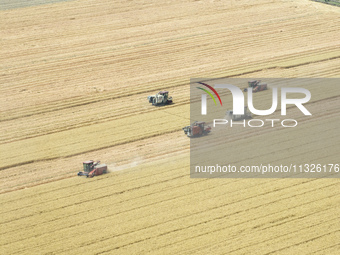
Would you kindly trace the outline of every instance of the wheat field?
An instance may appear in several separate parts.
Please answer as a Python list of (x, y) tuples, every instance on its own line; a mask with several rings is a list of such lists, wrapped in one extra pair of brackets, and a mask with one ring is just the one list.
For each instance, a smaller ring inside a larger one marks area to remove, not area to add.
[[(338, 179), (198, 179), (190, 178), (190, 140), (183, 134), (182, 127), (190, 124), (190, 78), (206, 77), (214, 79), (259, 77), (288, 78), (302, 77), (319, 78), (339, 78), (340, 64), (340, 8), (307, 0), (295, 1), (289, 0), (229, 1), (207, 0), (195, 1), (173, 0), (169, 1), (87, 0), (49, 1), (46, 5), (37, 0), (32, 7), (18, 1), (1, 1), (1, 65), (0, 78), (2, 99), (0, 103), (0, 202), (0, 254), (338, 254), (340, 249), (340, 183)], [(313, 138), (310, 142), (324, 145), (319, 151), (307, 144), (301, 147), (294, 145), (295, 136), (287, 139), (288, 131), (278, 128), (261, 130), (257, 135), (258, 139), (267, 139), (283, 145), (271, 154), (263, 155), (248, 144), (256, 140), (248, 131), (240, 131), (243, 138), (226, 138), (234, 152), (233, 163), (244, 160), (242, 152), (253, 151), (264, 163), (300, 159), (339, 163), (339, 104), (340, 89), (336, 86), (331, 90), (311, 84), (314, 94), (307, 107), (315, 112), (321, 107), (328, 115), (314, 114), (327, 127), (321, 139), (315, 132), (313, 119), (303, 122), (296, 136), (310, 134)], [(100, 160), (108, 165), (110, 173), (90, 179), (76, 177), (86, 159)], [(174, 104), (162, 107), (152, 107), (146, 97), (166, 89), (174, 99)], [(257, 96), (259, 100), (267, 96), (266, 92)], [(270, 143), (263, 143), (269, 149)]]

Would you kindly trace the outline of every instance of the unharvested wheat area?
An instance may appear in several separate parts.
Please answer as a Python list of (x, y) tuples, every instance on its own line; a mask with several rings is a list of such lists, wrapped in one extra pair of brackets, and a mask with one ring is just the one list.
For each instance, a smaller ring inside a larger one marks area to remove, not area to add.
[[(340, 64), (340, 8), (308, 0), (295, 1), (291, 0), (225, 1), (212, 0), (132, 1), (87, 0), (53, 1), (32, 1), (31, 7), (25, 2), (2, 0), (0, 10), (1, 15), (0, 128), (0, 237), (0, 254), (338, 254), (340, 249), (339, 179), (190, 179), (190, 139), (184, 135), (182, 128), (190, 123), (190, 78), (204, 77), (219, 78), (229, 77), (240, 78), (256, 77), (273, 78), (339, 78)], [(316, 91), (307, 107), (314, 111), (324, 109), (328, 115), (315, 114), (329, 127), (323, 134), (326, 147), (295, 150), (294, 144), (281, 154), (266, 155), (265, 160), (292, 160), (298, 157), (317, 158), (326, 162), (339, 163), (339, 86), (330, 91), (311, 85)], [(92, 178), (76, 177), (82, 166), (82, 162), (89, 159), (100, 160), (108, 165), (110, 173)], [(173, 104), (155, 108), (147, 102), (147, 97), (161, 90), (167, 90), (174, 100)], [(247, 148), (249, 133), (230, 140), (230, 146)], [(266, 138), (273, 139), (283, 130), (278, 127), (271, 130)], [(308, 125), (301, 125), (301, 134), (311, 132)], [(258, 98), (266, 97), (268, 92), (259, 92)]]

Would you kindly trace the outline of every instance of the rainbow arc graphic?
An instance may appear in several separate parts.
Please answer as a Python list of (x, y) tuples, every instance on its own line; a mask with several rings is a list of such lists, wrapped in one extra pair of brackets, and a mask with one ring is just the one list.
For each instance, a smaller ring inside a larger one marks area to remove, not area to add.
[[(222, 107), (222, 102), (220, 97), (216, 90), (211, 86), (207, 84), (202, 82), (197, 82), (200, 84), (207, 87), (208, 88), (216, 95), (219, 100), (219, 101)], [(212, 93), (206, 89), (200, 87), (196, 87), (201, 90), (202, 90), (208, 94), (213, 100), (215, 104), (216, 105), (217, 105), (216, 101)]]

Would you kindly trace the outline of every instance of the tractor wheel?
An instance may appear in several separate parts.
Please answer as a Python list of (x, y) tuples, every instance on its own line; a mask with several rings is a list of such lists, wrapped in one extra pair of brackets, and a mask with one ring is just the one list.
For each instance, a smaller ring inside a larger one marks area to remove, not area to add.
[(152, 103), (152, 105), (156, 105), (156, 98), (153, 98)]

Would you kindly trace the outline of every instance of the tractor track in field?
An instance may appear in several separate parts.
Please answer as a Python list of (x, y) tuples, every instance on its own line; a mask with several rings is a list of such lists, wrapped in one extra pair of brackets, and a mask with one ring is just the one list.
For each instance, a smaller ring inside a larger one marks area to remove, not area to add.
[[(153, 87), (148, 90), (137, 91), (133, 91), (130, 93), (122, 95), (115, 95), (114, 91), (112, 96), (99, 97), (98, 99), (88, 102), (84, 102), (85, 97), (81, 97), (77, 99), (81, 103), (74, 103), (74, 98), (68, 101), (73, 104), (69, 106), (68, 105), (64, 105), (57, 107), (53, 104), (51, 105), (52, 109), (48, 109), (44, 110), (39, 108), (39, 112), (28, 114), (21, 115), (16, 117), (11, 117), (10, 118), (11, 114), (9, 114), (0, 118), (0, 122), (9, 121), (18, 119), (26, 117), (32, 117), (38, 115), (59, 111), (59, 110), (70, 109), (77, 107), (89, 105), (94, 104), (99, 102), (110, 101), (116, 99), (121, 99), (126, 97), (128, 98), (132, 96), (138, 96), (142, 94), (149, 93), (153, 93), (158, 90), (162, 90), (163, 87), (161, 85), (158, 87)], [(340, 58), (340, 56), (330, 57), (330, 58), (313, 61), (310, 61), (293, 65), (283, 66), (274, 66), (257, 69), (246, 72), (237, 73), (229, 76), (216, 78), (215, 79), (227, 78), (237, 77), (245, 75), (253, 74), (264, 70), (279, 69), (288, 69), (302, 66), (312, 64), (333, 60)], [(187, 84), (183, 83), (172, 87), (173, 88), (184, 86)], [(203, 82), (208, 81), (213, 81), (214, 79), (207, 80), (202, 80)], [(56, 101), (57, 105), (61, 102)], [(62, 102), (64, 104), (66, 102)]]
[[(337, 96), (333, 96), (325, 99), (316, 100), (309, 103), (308, 104), (312, 106), (312, 110), (315, 111), (313, 106), (314, 104), (317, 110), (317, 104), (325, 101), (331, 99), (335, 100), (339, 97)], [(252, 131), (246, 131), (244, 132), (239, 134), (244, 138), (250, 137), (255, 134), (250, 132)], [(332, 119), (332, 113), (333, 115), (337, 112), (335, 111), (336, 107), (331, 111), (327, 111), (329, 112), (321, 118), (326, 119), (328, 114), (331, 117), (327, 117)], [(159, 135), (157, 134), (154, 136), (149, 137), (151, 138), (145, 137), (144, 137), (138, 140), (141, 141), (147, 141), (150, 139), (154, 140), (154, 137), (158, 137)], [(43, 160), (34, 161), (30, 162), (25, 162), (24, 164), (20, 164), (16, 166), (23, 166), (28, 164), (37, 163), (43, 161), (47, 161), (43, 159)], [(273, 132), (277, 129), (275, 128), (273, 129), (269, 127), (267, 128), (263, 128), (262, 133), (269, 132), (267, 131)], [(179, 126), (178, 130), (166, 132), (163, 132), (161, 135), (167, 134), (178, 133), (176, 132), (182, 129)], [(78, 155), (80, 155), (83, 153), (79, 153), (74, 155), (65, 156), (64, 159), (71, 158)], [(227, 142), (237, 141), (238, 137), (232, 139), (228, 138)], [(124, 143), (114, 145), (113, 147), (119, 146), (129, 143), (127, 142), (122, 142)], [(70, 176), (68, 171), (66, 172), (67, 178), (71, 178), (73, 176)], [(4, 167), (3, 166), (2, 171), (9, 168), (10, 167)], [(308, 120), (301, 120), (300, 123), (303, 123)], [(165, 110), (166, 114), (172, 114), (167, 111)], [(100, 151), (100, 149), (97, 149), (93, 151)], [(112, 148), (112, 146), (108, 146), (107, 148)], [(32, 185), (28, 184), (28, 188)], [(293, 107), (288, 107), (289, 110)], [(55, 182), (55, 179), (50, 180)], [(36, 185), (33, 182), (32, 186)], [(26, 185), (23, 187), (27, 187), (27, 183)], [(86, 153), (93, 152), (91, 151), (90, 151)], [(62, 177), (61, 179), (65, 178), (66, 177)], [(167, 109), (169, 108), (165, 108), (163, 109)], [(157, 154), (159, 154), (158, 151)], [(45, 182), (44, 180), (43, 183)]]
[[(226, 228), (221, 227), (216, 230), (202, 234), (197, 235), (174, 243), (172, 243), (168, 245), (159, 247), (159, 249), (161, 249), (171, 245), (178, 244), (178, 243), (194, 239), (200, 236), (204, 236), (206, 234), (211, 234), (219, 231), (224, 229)], [(229, 215), (224, 215), (222, 216), (213, 220), (215, 221), (221, 220), (227, 216)], [(205, 224), (209, 222), (203, 222), (203, 223), (187, 227), (187, 229), (194, 227), (195, 227), (198, 225)], [(278, 237), (284, 236), (289, 234), (291, 233), (288, 233), (277, 237), (265, 240), (265, 241), (272, 240)], [(235, 252), (236, 252), (242, 249), (242, 248), (238, 249), (237, 249), (229, 251), (230, 253)], [(310, 216), (317, 213), (312, 213), (310, 214), (305, 216), (305, 217)], [(166, 235), (179, 230), (177, 230), (164, 234)], [(334, 218), (332, 219), (325, 222), (329, 222), (328, 221), (334, 222)], [(323, 223), (318, 223), (320, 224), (316, 224), (313, 226), (316, 226)], [(105, 253), (110, 251), (112, 250), (108, 250), (104, 252), (103, 253)], [(262, 217), (266, 217), (269, 215), (265, 215)], [(238, 224), (231, 226), (238, 226)], [(307, 228), (308, 230), (309, 226), (305, 228), (306, 230)], [(121, 247), (117, 247), (117, 249), (120, 249)], [(247, 246), (245, 247), (250, 247), (251, 245)], [(290, 220), (292, 221), (296, 220), (295, 218), (294, 220)], [(327, 211), (327, 208), (326, 210), (323, 211)], [(236, 236), (235, 239), (237, 239)], [(97, 253), (100, 254), (102, 254), (101, 253)], [(140, 240), (143, 241), (145, 240)], [(134, 244), (136, 243), (131, 243)], [(132, 244), (127, 244), (130, 245)], [(229, 225), (228, 227), (230, 227)], [(125, 246), (121, 246), (123, 247)]]
[[(22, 138), (16, 134), (14, 134), (16, 138), (14, 139), (9, 139), (10, 135), (7, 133), (2, 135), (9, 140), (3, 139), (0, 144), (4, 144), (16, 141), (47, 135), (65, 131), (81, 127), (88, 126), (92, 125), (92, 122), (88, 123), (89, 121), (85, 120), (81, 122), (77, 122), (77, 124), (68, 124), (64, 127), (58, 127), (58, 130), (52, 126), (51, 131), (43, 131), (40, 135), (38, 130), (33, 130), (29, 133), (23, 134)], [(136, 114), (137, 112), (132, 113), (128, 113), (118, 115), (114, 115), (110, 117), (106, 116), (96, 118), (96, 123), (102, 123), (107, 122), (113, 120), (127, 118)], [(173, 114), (165, 110), (165, 109), (174, 107), (182, 105), (189, 104), (189, 100), (185, 97), (181, 97), (176, 99), (181, 103), (174, 103), (176, 104), (164, 107), (164, 112), (167, 114)], [(330, 97), (317, 100), (309, 102), (306, 105), (312, 104), (324, 101), (334, 99), (340, 96), (330, 96)], [(163, 107), (160, 108), (156, 107), (145, 107), (141, 113), (145, 113), (155, 111), (159, 109), (163, 109)], [(224, 92), (220, 95), (231, 95), (231, 92)], [(31, 131), (30, 129), (26, 127), (25, 132)], [(136, 105), (135, 109), (139, 109), (141, 107)], [(134, 101), (138, 99), (138, 96), (132, 100)], [(286, 109), (292, 109), (293, 107), (291, 106)], [(191, 100), (192, 103), (197, 101)], [(275, 111), (279, 111), (279, 109)], [(132, 110), (134, 109), (129, 108)], [(43, 126), (46, 127), (46, 125)], [(74, 155), (69, 155), (72, 156)]]
[[(224, 215), (219, 218), (212, 219), (214, 220), (212, 221), (219, 220), (220, 220), (229, 215)], [(116, 236), (112, 237), (108, 237), (107, 239), (103, 239), (99, 241), (106, 241), (114, 238), (119, 236)], [(182, 230), (182, 229), (179, 229), (160, 235), (161, 236), (174, 232)], [(315, 202), (316, 201), (312, 201), (314, 202), (304, 203), (298, 206), (303, 206), (307, 204)], [(186, 229), (197, 226), (197, 223), (196, 225), (189, 226), (183, 229)], [(151, 237), (146, 239), (138, 241), (139, 242), (140, 242), (156, 237)], [(125, 234), (132, 234), (140, 230), (138, 230), (131, 232)], [(259, 218), (265, 218), (269, 215), (265, 215), (261, 217)], [(202, 224), (206, 224), (208, 222), (203, 222), (199, 224), (198, 225)], [(116, 249), (122, 248), (123, 247), (127, 245), (125, 245), (121, 247), (117, 247)], [(282, 202), (282, 198), (278, 200), (276, 200)], [(217, 208), (213, 208), (213, 209), (217, 209), (222, 207), (215, 207)], [(128, 245), (136, 243), (136, 242), (132, 243), (126, 244)], [(239, 214), (239, 212), (235, 212), (234, 214)], [(226, 205), (223, 206), (229, 206), (230, 204)], [(186, 216), (189, 217), (193, 215), (191, 215)], [(168, 222), (166, 222), (161, 223), (164, 224)], [(255, 196), (251, 198), (258, 197), (256, 196)], [(206, 213), (204, 212), (198, 212), (201, 213)], [(150, 227), (154, 227), (153, 226), (152, 224)], [(90, 246), (91, 244), (90, 242), (90, 244), (88, 243)], [(110, 214), (109, 216), (106, 217), (110, 217)], [(158, 226), (156, 225), (158, 224), (154, 225), (155, 226)], [(275, 201), (272, 202), (275, 203)], [(297, 208), (295, 207), (294, 207), (295, 209)], [(179, 218), (175, 219), (178, 220), (178, 219)], [(304, 194), (299, 194), (302, 195)], [(291, 198), (286, 198), (289, 199)], [(142, 230), (144, 229), (139, 229)], [(98, 241), (97, 239), (97, 241), (96, 244)], [(298, 185), (300, 185), (299, 183)], [(263, 206), (262, 204), (261, 206)], [(289, 209), (291, 209), (290, 207)], [(325, 210), (327, 210), (326, 208)], [(317, 213), (319, 213), (318, 211)], [(312, 214), (314, 214), (313, 212)], [(231, 215), (233, 215), (232, 213)], [(113, 216), (112, 214), (111, 216)], [(308, 216), (307, 214), (306, 216)], [(170, 220), (169, 222), (171, 222)], [(240, 224), (242, 224), (241, 222)], [(123, 233), (122, 235), (124, 235)]]
[[(75, 224), (68, 227), (75, 227), (79, 226), (83, 224), (91, 224), (96, 221), (102, 219), (95, 219), (90, 222), (86, 223), (86, 222)], [(262, 196), (257, 194), (253, 196), (246, 199), (251, 199), (260, 196)], [(168, 201), (181, 198), (185, 196), (179, 196), (181, 197), (176, 197), (172, 198), (169, 200)], [(144, 229), (140, 229), (135, 231), (124, 233), (126, 234), (130, 234)], [(115, 214), (111, 214), (104, 217), (104, 218), (108, 217), (113, 217), (114, 215)], [(58, 229), (55, 229), (52, 233), (59, 230), (60, 230), (64, 229), (62, 227)], [(137, 210), (142, 208), (144, 207), (137, 207), (133, 209), (131, 210)], [(221, 208), (220, 205), (219, 207), (215, 207), (210, 210), (213, 210)], [(278, 200), (270, 203), (274, 203), (278, 201), (282, 201), (282, 197)], [(71, 216), (79, 215), (79, 213), (75, 213), (77, 214), (73, 215), (67, 216), (69, 217), (73, 217)], [(21, 240), (16, 240), (12, 242), (18, 242)], [(119, 213), (125, 213), (129, 211), (125, 211)], [(307, 182), (311, 182), (315, 180), (310, 180)], [(282, 189), (286, 189), (290, 187), (284, 187), (286, 188), (282, 188)], [(153, 204), (148, 204), (150, 205), (146, 205), (144, 206), (149, 206)], [(192, 215), (187, 215), (189, 216), (185, 216), (185, 217), (189, 217)], [(229, 206), (230, 204), (226, 205), (221, 206)], [(204, 192), (204, 190), (200, 191), (198, 192)], [(34, 235), (34, 237), (39, 237), (36, 235)], [(300, 183), (296, 185), (301, 185), (301, 183)], [(333, 184), (329, 186), (333, 186), (335, 184)], [(277, 193), (280, 190), (276, 190)], [(85, 213), (87, 211), (85, 211), (81, 213)], [(32, 217), (33, 215), (29, 216), (27, 217)], [(172, 180), (166, 180), (169, 181), (174, 181)], [(266, 194), (267, 193), (263, 193), (262, 195)], [(113, 195), (114, 194), (110, 194), (109, 196)], [(168, 222), (164, 222), (162, 224), (166, 223)], [(111, 237), (109, 239), (113, 238), (115, 237)], [(203, 212), (198, 212), (201, 213), (205, 213)], [(155, 224), (157, 225), (153, 225), (156, 226), (159, 224)], [(236, 214), (238, 213), (240, 212), (236, 212)], [(237, 203), (238, 201), (234, 202)], [(166, 200), (164, 201), (165, 203), (166, 201)], [(162, 204), (163, 202), (163, 201), (161, 202)], [(149, 226), (152, 227), (154, 227), (153, 226)], [(304, 194), (299, 194), (302, 195)], [(285, 198), (288, 199), (290, 198)]]
[[(7, 166), (0, 168), (0, 170), (4, 170), (9, 168), (27, 165), (28, 164), (37, 163), (41, 161), (46, 161), (46, 159), (41, 159), (43, 160), (38, 160), (25, 162), (17, 165)], [(316, 108), (317, 106), (318, 108), (317, 103), (325, 102), (325, 100), (329, 101), (331, 99), (335, 100), (340, 96), (334, 96), (327, 98), (313, 101), (307, 104), (308, 105), (312, 105), (316, 104)], [(129, 143), (129, 141), (118, 144), (116, 144), (113, 146), (109, 145), (109, 146), (101, 148), (97, 148), (94, 150), (90, 150), (85, 152), (85, 153), (89, 153), (95, 151), (97, 151), (113, 147), (123, 145)], [(242, 133), (239, 134), (244, 138), (251, 137), (253, 136), (255, 131), (246, 131)], [(322, 117), (323, 119), (328, 118), (332, 118), (333, 115), (333, 119), (336, 113), (336, 108), (332, 111), (334, 112), (330, 111)], [(143, 137), (134, 141), (140, 141), (145, 140), (152, 139), (159, 136), (161, 134), (157, 134), (147, 137)], [(263, 128), (261, 133), (265, 133), (269, 131), (269, 130), (273, 132), (277, 129), (273, 129), (270, 127), (266, 127), (268, 128)], [(181, 130), (181, 128), (178, 128), (177, 130), (165, 132), (162, 132), (161, 136), (162, 135), (168, 134), (175, 133)], [(70, 155), (64, 157), (65, 159), (73, 157), (79, 155), (83, 154), (83, 152), (79, 153)], [(237, 136), (236, 138), (228, 139), (227, 142), (237, 141), (239, 139)], [(308, 122), (314, 120), (300, 120), (300, 123)], [(54, 158), (47, 159), (50, 160), (57, 159), (58, 157)], [(294, 107), (287, 107), (287, 109), (291, 109)], [(168, 115), (172, 113), (169, 113), (165, 111)], [(276, 110), (277, 113), (280, 110)], [(255, 133), (258, 133), (257, 129)], [(67, 177), (71, 179), (71, 176)], [(60, 179), (64, 179), (66, 177), (64, 177)]]
[[(126, 141), (124, 142), (118, 143), (114, 145), (110, 145), (102, 147), (97, 147), (96, 149), (84, 151), (78, 153), (72, 154), (66, 155), (68, 156), (64, 156), (61, 158), (68, 158), (80, 155), (83, 155), (84, 153), (88, 153), (96, 151), (110, 148), (115, 146), (124, 145), (132, 142), (130, 141)], [(9, 165), (2, 167), (0, 167), (0, 171), (6, 169), (21, 166), (33, 163), (35, 163), (43, 161), (47, 161), (58, 159), (61, 157), (59, 156), (57, 157), (53, 157), (46, 159), (36, 160), (28, 161), (17, 164)], [(146, 139), (151, 139), (151, 138), (159, 136), (161, 134), (152, 134), (152, 135), (141, 137), (143, 138), (137, 139), (132, 140), (134, 141), (140, 141)], [(181, 129), (175, 129), (177, 130), (166, 131), (168, 132), (163, 132), (162, 135), (167, 134), (173, 133), (178, 131)]]

